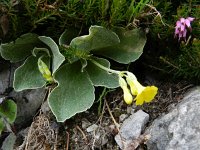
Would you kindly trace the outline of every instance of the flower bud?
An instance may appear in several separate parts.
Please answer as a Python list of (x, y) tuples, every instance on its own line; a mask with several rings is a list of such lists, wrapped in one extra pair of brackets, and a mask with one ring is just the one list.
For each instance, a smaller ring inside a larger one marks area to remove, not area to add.
[(134, 74), (133, 74), (129, 72), (127, 72), (127, 76), (126, 79), (128, 84), (129, 84), (132, 95), (137, 95), (138, 93), (136, 85), (135, 87), (134, 81), (137, 81), (137, 79)]
[(127, 87), (123, 87), (124, 99), (124, 100), (127, 104), (131, 104), (133, 102), (133, 98), (128, 88)]
[(120, 76), (119, 77), (119, 84), (122, 89), (124, 88), (122, 87), (127, 87), (127, 83), (126, 83), (125, 79)]
[(131, 104), (133, 100), (133, 98), (127, 86), (127, 84), (125, 80), (126, 79), (123, 79), (120, 75), (119, 77), (119, 84), (120, 86), (123, 90), (124, 96), (124, 100), (127, 104)]
[(48, 67), (41, 59), (42, 58), (38, 59), (38, 66), (39, 70), (43, 76), (46, 80), (52, 82), (53, 80), (52, 75), (51, 77), (51, 73)]

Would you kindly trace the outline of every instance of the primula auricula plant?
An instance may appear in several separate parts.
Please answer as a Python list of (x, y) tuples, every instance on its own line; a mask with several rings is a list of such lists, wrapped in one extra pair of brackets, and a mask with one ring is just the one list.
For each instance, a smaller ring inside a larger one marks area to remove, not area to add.
[(12, 62), (25, 61), (20, 67), (16, 69), (14, 76), (14, 81), (13, 86), (16, 91), (21, 91), (27, 89), (35, 89), (50, 85), (51, 90), (48, 96), (48, 103), (53, 113), (56, 117), (57, 121), (62, 122), (71, 117), (77, 113), (82, 112), (90, 108), (93, 103), (95, 98), (94, 91), (96, 86), (102, 86), (108, 88), (115, 88), (120, 86), (123, 90), (124, 94), (124, 99), (127, 104), (131, 104), (133, 101), (133, 96), (135, 96), (136, 105), (141, 105), (145, 102), (151, 102), (157, 93), (157, 87), (153, 86), (143, 87), (138, 81), (133, 73), (126, 71), (119, 71), (110, 69), (110, 62), (105, 58), (109, 58), (120, 63), (127, 64), (136, 60), (141, 56), (146, 40), (145, 33), (139, 29), (127, 30), (123, 28), (114, 28), (112, 31), (100, 26), (91, 26), (88, 33), (90, 34), (76, 37), (79, 33), (75, 30), (69, 29), (64, 32), (59, 39), (59, 44), (57, 45), (50, 37), (40, 36), (30, 33), (23, 35), (14, 42), (2, 44), (0, 51), (3, 58)]
[(185, 42), (186, 40), (187, 32), (189, 29), (190, 33), (192, 31), (191, 22), (196, 18), (190, 17), (185, 18), (187, 19), (183, 18), (179, 18), (181, 19), (176, 22), (175, 33), (175, 37), (178, 37), (180, 41), (182, 38)]

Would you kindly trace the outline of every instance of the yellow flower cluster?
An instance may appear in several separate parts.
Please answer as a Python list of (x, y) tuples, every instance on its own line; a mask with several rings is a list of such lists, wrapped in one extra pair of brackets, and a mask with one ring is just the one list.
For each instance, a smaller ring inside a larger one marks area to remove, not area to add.
[[(123, 90), (124, 95), (124, 99), (127, 104), (131, 104), (133, 102), (133, 98), (132, 95), (135, 96), (136, 105), (141, 105), (145, 102), (147, 103), (152, 101), (156, 95), (158, 90), (158, 88), (154, 86), (149, 86), (145, 87), (140, 84), (137, 80), (137, 79), (133, 73), (128, 72), (127, 71), (125, 75), (123, 72), (119, 75), (119, 84), (120, 86)], [(130, 88), (130, 91), (127, 85), (127, 82)], [(124, 76), (125, 78), (125, 79), (123, 78)]]

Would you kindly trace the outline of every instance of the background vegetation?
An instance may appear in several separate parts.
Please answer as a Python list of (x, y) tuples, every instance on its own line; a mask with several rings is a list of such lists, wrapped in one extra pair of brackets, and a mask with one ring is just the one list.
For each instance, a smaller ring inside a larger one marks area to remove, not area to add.
[[(115, 26), (119, 26), (128, 28), (141, 27), (149, 31), (147, 35), (148, 39), (143, 57), (141, 58), (143, 66), (149, 67), (146, 69), (158, 72), (163, 76), (170, 74), (177, 79), (177, 77), (181, 79), (183, 78), (195, 81), (200, 78), (200, 52), (199, 48), (200, 42), (199, 37), (200, 33), (199, 22), (200, 7), (197, 0), (179, 0), (175, 1), (167, 0), (160, 1), (156, 0), (152, 1), (148, 0), (137, 0), (133, 1), (125, 0), (70, 0), (66, 1), (62, 0), (20, 0), (22, 1), (14, 0), (6, 0), (0, 3), (0, 21), (1, 27), (0, 38), (3, 43), (11, 41), (23, 34), (29, 32), (33, 32), (42, 35), (50, 36), (57, 41), (60, 34), (67, 28), (77, 28), (80, 34), (85, 33), (91, 25), (101, 25), (111, 29)], [(174, 38), (174, 31), (175, 23), (181, 16), (185, 18), (189, 16), (194, 17), (195, 19), (192, 24), (193, 31), (191, 35), (188, 35), (189, 40), (185, 43)]]

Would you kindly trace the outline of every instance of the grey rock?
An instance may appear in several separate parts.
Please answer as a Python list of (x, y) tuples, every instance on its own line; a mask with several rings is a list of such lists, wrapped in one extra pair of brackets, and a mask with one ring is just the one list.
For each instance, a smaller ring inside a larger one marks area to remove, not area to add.
[(121, 114), (119, 117), (119, 122), (123, 122), (128, 116), (127, 114)]
[(181, 102), (167, 114), (155, 120), (145, 133), (151, 135), (151, 136), (150, 140), (146, 143), (149, 150), (195, 150), (200, 149), (200, 87), (196, 87), (186, 94)]
[(132, 141), (140, 136), (143, 129), (144, 129), (145, 125), (149, 120), (149, 115), (141, 110), (138, 111), (127, 118), (123, 123), (120, 129), (119, 134), (118, 133), (115, 137), (115, 140), (120, 147), (122, 149)]
[(6, 63), (1, 66), (0, 67), (1, 68), (0, 73), (0, 95), (2, 95), (6, 90), (9, 86), (10, 80), (10, 75), (9, 64)]
[(1, 101), (4, 97), (11, 97), (16, 101), (17, 105), (17, 117), (15, 123), (19, 125), (20, 124), (22, 125), (26, 123), (32, 119), (32, 118), (36, 113), (39, 107), (40, 107), (45, 96), (45, 89), (27, 90), (25, 90), (21, 92), (16, 92), (13, 90), (8, 92), (5, 91), (9, 88), (13, 89), (12, 88), (14, 75), (14, 72), (21, 64), (22, 63), (10, 64), (7, 62), (0, 63), (0, 97)]
[(25, 90), (21, 92), (17, 92), (13, 91), (8, 95), (14, 98), (17, 104), (17, 117), (15, 123), (18, 124), (22, 124), (28, 122), (26, 121), (30, 121), (40, 107), (45, 96), (46, 90), (43, 88), (39, 88), (41, 89), (29, 90)]

